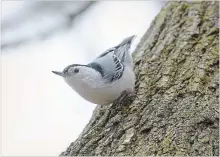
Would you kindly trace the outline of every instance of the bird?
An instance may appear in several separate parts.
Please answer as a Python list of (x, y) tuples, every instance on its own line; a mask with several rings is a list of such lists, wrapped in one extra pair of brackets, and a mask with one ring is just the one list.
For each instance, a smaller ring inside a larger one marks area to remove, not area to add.
[(115, 46), (108, 49), (96, 57), (93, 61), (86, 65), (82, 64), (72, 64), (64, 68), (63, 72), (51, 71), (55, 74), (61, 76), (70, 87), (78, 93), (81, 97), (90, 102), (99, 105), (108, 105), (119, 99), (124, 95), (127, 95), (127, 93), (133, 93), (135, 84), (135, 75), (133, 69), (133, 63), (132, 58), (130, 52), (131, 45), (135, 35), (126, 38), (119, 44)]

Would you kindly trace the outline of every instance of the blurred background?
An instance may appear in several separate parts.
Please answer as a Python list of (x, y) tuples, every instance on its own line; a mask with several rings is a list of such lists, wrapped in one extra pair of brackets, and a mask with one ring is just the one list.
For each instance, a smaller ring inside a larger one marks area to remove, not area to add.
[(74, 1), (59, 2), (41, 1), (34, 2), (26, 1), (10, 1), (6, 0), (1, 2), (1, 68), (2, 90), (2, 156), (57, 156), (68, 147), (70, 143), (77, 139), (77, 138), (90, 119), (93, 111), (96, 105), (88, 102), (83, 99), (65, 83), (62, 79), (51, 72), (53, 70), (61, 71), (65, 67), (70, 64), (76, 63), (85, 64), (94, 59), (98, 54), (115, 45), (128, 36), (136, 34), (139, 40), (149, 27), (152, 21), (164, 4), (164, 2), (156, 1), (120, 1), (90, 2), (84, 1), (80, 2)]

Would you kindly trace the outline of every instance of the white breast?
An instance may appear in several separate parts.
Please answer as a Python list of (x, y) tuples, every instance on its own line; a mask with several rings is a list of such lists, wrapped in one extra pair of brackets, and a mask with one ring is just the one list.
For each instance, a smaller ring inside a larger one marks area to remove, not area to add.
[(135, 83), (135, 76), (133, 70), (129, 67), (125, 67), (124, 72), (122, 76), (119, 80), (114, 82), (110, 84), (106, 84), (106, 86), (102, 86), (101, 88), (89, 88), (87, 85), (83, 84), (78, 84), (74, 85), (70, 83), (72, 82), (67, 82), (78, 94), (88, 101), (89, 101), (93, 103), (102, 105), (106, 105), (110, 104), (120, 96), (122, 92), (126, 90), (132, 92), (133, 92)]

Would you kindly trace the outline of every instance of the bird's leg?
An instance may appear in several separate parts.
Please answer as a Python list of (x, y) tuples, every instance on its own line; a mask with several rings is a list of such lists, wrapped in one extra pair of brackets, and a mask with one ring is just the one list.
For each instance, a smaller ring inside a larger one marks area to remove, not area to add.
[(122, 92), (122, 93), (116, 101), (116, 102), (121, 103), (122, 103), (123, 100), (128, 96), (128, 92), (126, 90)]
[(119, 98), (115, 100), (114, 104), (115, 103), (120, 104), (131, 103), (134, 99), (136, 96), (136, 94), (132, 92), (126, 90), (124, 91), (123, 91)]
[(112, 105), (115, 107), (112, 107), (110, 113), (111, 111), (110, 115), (112, 116), (116, 114), (124, 104), (131, 104), (131, 102), (138, 96), (134, 93), (136, 92), (130, 92), (126, 90), (124, 91), (123, 91), (119, 98), (118, 98), (114, 101)]

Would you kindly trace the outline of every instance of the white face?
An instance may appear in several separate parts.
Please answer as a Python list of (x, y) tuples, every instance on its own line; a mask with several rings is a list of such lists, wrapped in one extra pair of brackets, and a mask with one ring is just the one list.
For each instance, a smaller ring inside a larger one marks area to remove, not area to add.
[(81, 84), (88, 85), (94, 85), (94, 82), (100, 82), (101, 78), (101, 74), (97, 71), (94, 69), (87, 66), (81, 65), (77, 66), (73, 66), (69, 68), (65, 71), (64, 69), (64, 78), (67, 83), (72, 86), (76, 85), (76, 86)]

